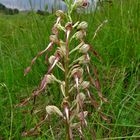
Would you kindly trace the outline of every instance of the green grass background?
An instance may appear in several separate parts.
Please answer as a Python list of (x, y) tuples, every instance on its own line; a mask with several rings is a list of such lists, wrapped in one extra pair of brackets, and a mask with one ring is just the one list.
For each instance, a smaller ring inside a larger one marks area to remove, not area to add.
[[(94, 13), (85, 15), (81, 14), (74, 14), (73, 17), (76, 22), (77, 18), (79, 21), (86, 20), (89, 24), (86, 41), (93, 45), (103, 59), (103, 63), (95, 62), (99, 71), (103, 94), (108, 98), (109, 102), (107, 105), (103, 104), (104, 113), (111, 118), (111, 123), (106, 123), (98, 117), (96, 113), (89, 122), (89, 129), (94, 129), (97, 139), (111, 139), (140, 140), (140, 0), (113, 0), (113, 5), (104, 4), (101, 8)], [(23, 99), (31, 94), (32, 90), (36, 88), (41, 78), (47, 69), (47, 65), (45, 63), (44, 56), (38, 59), (31, 72), (25, 78), (23, 75), (24, 69), (29, 65), (31, 60), (37, 53), (39, 51), (45, 48), (49, 42), (49, 36), (51, 33), (51, 28), (55, 19), (55, 15), (41, 16), (34, 14), (29, 14), (21, 13), (17, 15), (10, 16), (6, 15), (0, 15), (0, 139), (6, 140), (7, 139), (13, 139), (17, 140), (22, 139), (35, 139), (39, 140), (44, 139), (52, 140), (57, 139), (64, 139), (64, 129), (60, 122), (56, 124), (57, 118), (52, 119), (52, 128), (50, 128), (47, 122), (41, 129), (42, 134), (37, 137), (21, 137), (21, 133), (26, 130), (28, 130), (34, 126), (39, 120), (37, 116), (23, 113), (23, 110), (30, 110), (30, 106), (22, 108), (15, 108), (14, 106), (19, 103), (21, 99)], [(57, 87), (53, 86), (50, 90), (50, 93), (54, 94), (54, 97), (51, 95), (45, 97), (39, 97), (40, 99), (37, 104), (42, 103), (46, 105), (50, 103), (57, 104), (60, 98)], [(108, 22), (100, 31), (94, 41), (92, 38), (97, 27), (107, 18)], [(89, 136), (90, 134), (86, 130), (85, 135), (88, 140), (93, 139)], [(54, 134), (58, 132), (58, 135)]]

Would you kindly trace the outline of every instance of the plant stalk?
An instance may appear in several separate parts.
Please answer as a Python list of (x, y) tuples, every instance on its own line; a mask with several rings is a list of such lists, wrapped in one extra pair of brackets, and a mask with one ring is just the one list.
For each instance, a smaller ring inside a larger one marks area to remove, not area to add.
[[(70, 98), (69, 95), (70, 97), (69, 92), (69, 86), (68, 73), (69, 69), (68, 71), (69, 65), (69, 38), (70, 32), (69, 29), (66, 33), (66, 49), (65, 64), (65, 92), (66, 96), (68, 99), (69, 100)], [(66, 126), (67, 124), (66, 129), (67, 133), (66, 136), (66, 140), (70, 140), (70, 135), (69, 131), (70, 129), (69, 120), (67, 120)]]

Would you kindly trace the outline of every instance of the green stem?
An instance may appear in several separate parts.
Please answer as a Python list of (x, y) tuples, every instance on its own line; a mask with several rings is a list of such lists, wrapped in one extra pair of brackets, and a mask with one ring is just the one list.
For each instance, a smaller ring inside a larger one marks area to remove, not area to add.
[[(68, 100), (70, 95), (69, 94), (69, 84), (68, 75), (69, 69), (68, 71), (69, 67), (69, 35), (70, 31), (67, 31), (66, 34), (66, 49), (65, 64), (65, 91), (66, 97), (68, 97)], [(66, 129), (67, 133), (66, 136), (66, 140), (70, 140), (70, 136), (69, 131), (70, 127), (69, 129), (70, 125), (69, 127), (69, 120), (67, 120), (67, 122), (66, 126), (67, 124)]]
[[(68, 99), (68, 101), (70, 101), (69, 86), (69, 79), (68, 75), (69, 71), (69, 36), (71, 31), (68, 29), (66, 32), (66, 49), (65, 64), (65, 94)], [(71, 7), (72, 1), (71, 0), (67, 1), (69, 0), (65, 0), (68, 10), (67, 14), (68, 22), (72, 22), (71, 14), (70, 10), (71, 12)], [(70, 135), (71, 131), (70, 133), (70, 127), (69, 120), (66, 120), (66, 140), (71, 140), (71, 135), (70, 137), (71, 133)]]

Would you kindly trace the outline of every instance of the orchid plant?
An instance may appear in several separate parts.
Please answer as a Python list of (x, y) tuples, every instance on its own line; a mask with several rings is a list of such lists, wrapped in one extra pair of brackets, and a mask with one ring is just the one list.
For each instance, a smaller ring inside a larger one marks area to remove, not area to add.
[[(90, 55), (92, 54), (96, 57), (100, 59), (99, 55), (93, 48), (90, 44), (86, 43), (84, 39), (86, 35), (86, 31), (88, 27), (88, 23), (86, 21), (78, 22), (74, 23), (71, 15), (73, 11), (77, 8), (84, 7), (84, 8), (88, 6), (88, 0), (65, 0), (66, 5), (68, 9), (66, 13), (60, 10), (56, 11), (57, 18), (55, 23), (52, 28), (52, 35), (50, 35), (50, 42), (48, 46), (42, 51), (38, 53), (36, 57), (31, 61), (31, 65), (25, 70), (25, 76), (31, 69), (31, 68), (37, 59), (39, 57), (45, 53), (52, 50), (53, 46), (57, 46), (55, 49), (55, 53), (49, 57), (46, 55), (48, 59), (49, 64), (47, 72), (41, 81), (40, 85), (38, 89), (32, 93), (33, 94), (18, 105), (19, 106), (23, 106), (27, 104), (31, 100), (35, 98), (40, 95), (41, 95), (42, 91), (47, 90), (47, 86), (57, 82), (59, 86), (61, 92), (63, 96), (61, 105), (61, 109), (53, 105), (46, 105), (46, 117), (40, 122), (36, 126), (36, 127), (29, 131), (24, 133), (24, 137), (25, 136), (34, 131), (39, 127), (46, 121), (48, 117), (54, 114), (58, 115), (64, 121), (66, 128), (66, 140), (73, 140), (74, 138), (73, 131), (78, 130), (80, 139), (84, 139), (83, 129), (88, 125), (86, 119), (91, 113), (85, 108), (88, 104), (92, 105), (99, 113), (101, 117), (105, 120), (107, 119), (101, 110), (100, 105), (95, 99), (94, 93), (93, 95), (90, 87), (94, 87), (98, 93), (101, 102), (107, 102), (107, 99), (103, 97), (96, 67), (92, 63)], [(63, 80), (58, 79), (56, 74), (55, 76), (53, 72), (56, 67), (62, 71), (63, 75)], [(65, 36), (63, 41), (59, 35), (60, 32), (63, 32), (64, 36)], [(77, 42), (78, 46), (72, 46), (72, 41)], [(91, 74), (91, 67), (93, 67), (93, 71), (94, 75)], [(64, 21), (68, 21), (65, 24)], [(86, 78), (84, 75), (87, 74)], [(74, 58), (70, 56), (75, 56)], [(74, 55), (77, 54), (79, 55)]]

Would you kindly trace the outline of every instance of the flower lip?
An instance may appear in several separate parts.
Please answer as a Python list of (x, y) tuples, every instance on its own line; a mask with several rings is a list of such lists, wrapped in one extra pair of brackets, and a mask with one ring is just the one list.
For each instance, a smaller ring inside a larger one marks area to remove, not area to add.
[(86, 0), (84, 0), (82, 7), (86, 7), (85, 8), (89, 6), (89, 2)]
[(72, 30), (72, 26), (73, 26), (72, 22), (68, 22), (65, 26), (65, 29), (68, 30)]
[(85, 8), (88, 7), (89, 3), (88, 0), (75, 0), (75, 3), (76, 7), (81, 7)]

